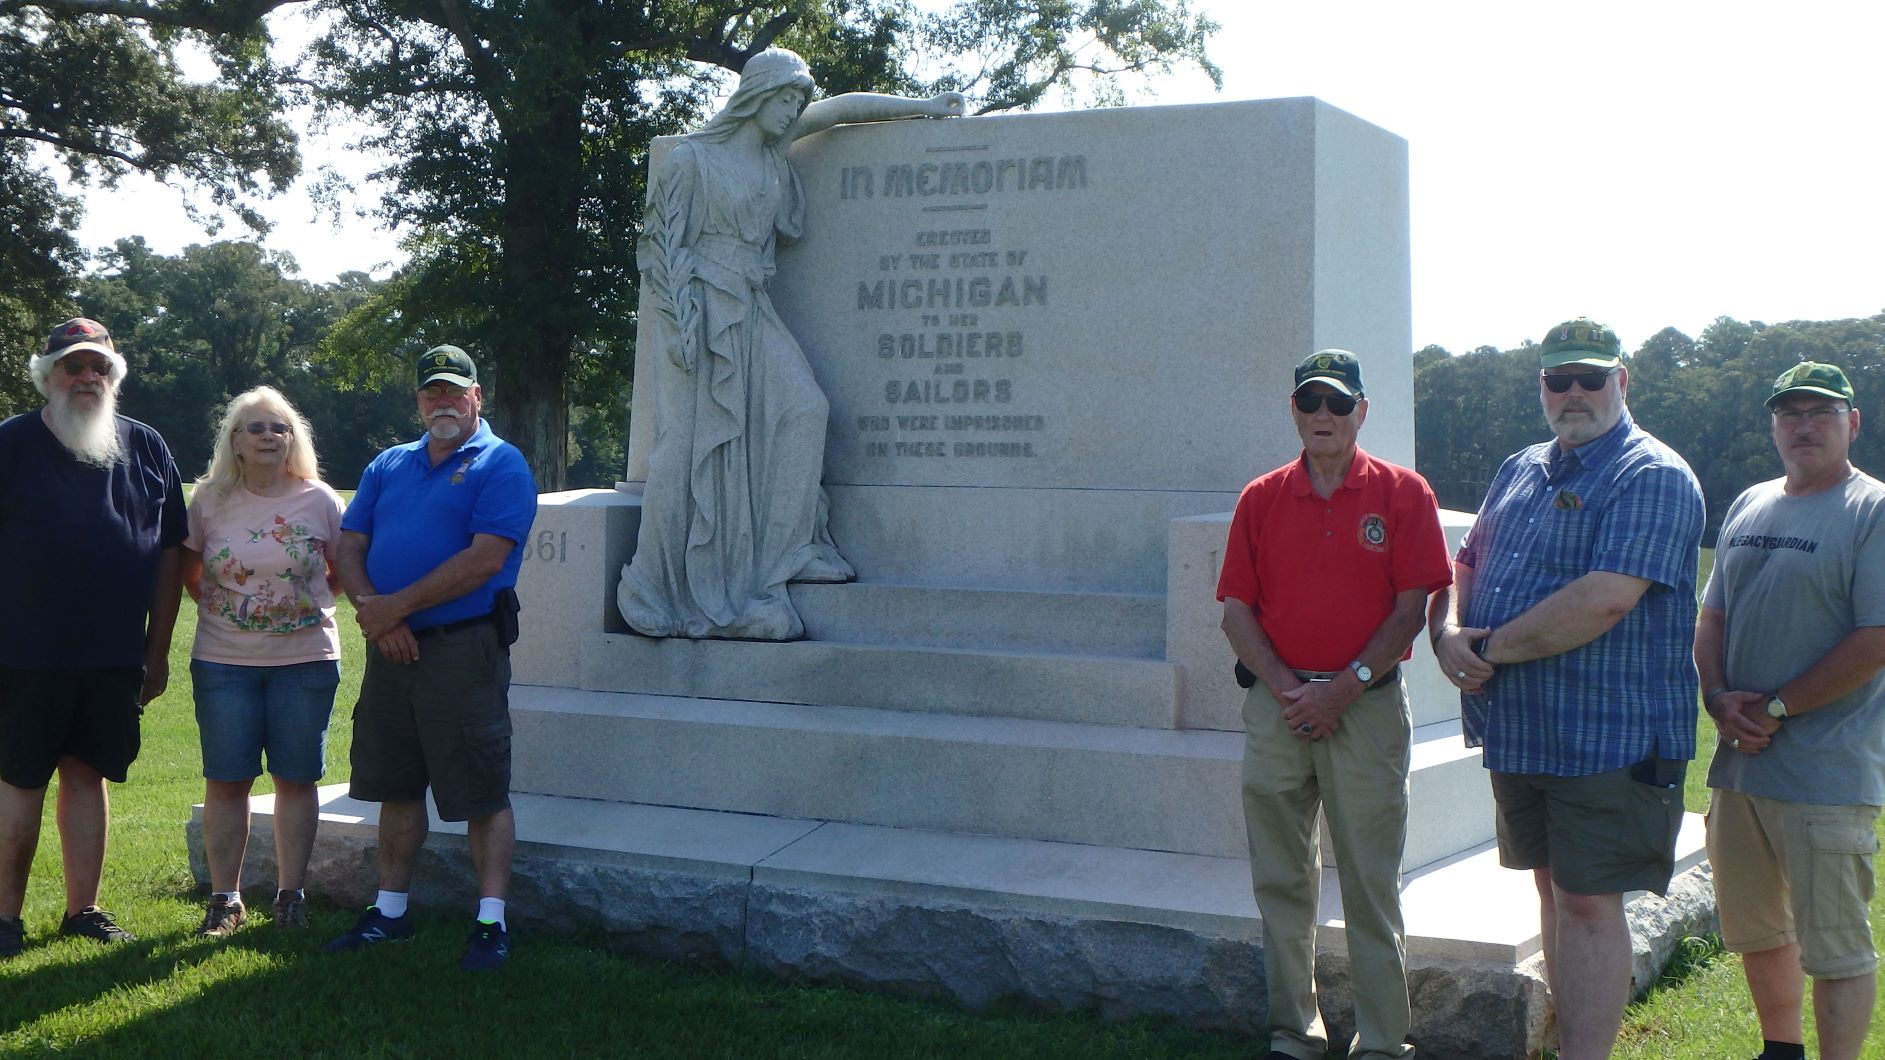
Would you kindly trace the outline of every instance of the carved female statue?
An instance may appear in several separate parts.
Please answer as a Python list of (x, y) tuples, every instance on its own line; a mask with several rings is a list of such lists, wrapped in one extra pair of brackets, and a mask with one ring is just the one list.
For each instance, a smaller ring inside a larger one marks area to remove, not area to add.
[(650, 181), (638, 262), (642, 275), (645, 334), (657, 337), (637, 354), (654, 357), (654, 425), (637, 550), (618, 587), (618, 607), (631, 628), (648, 635), (786, 640), (804, 634), (786, 587), (789, 581), (842, 582), (856, 576), (827, 529), (828, 504), (821, 482), (828, 405), (801, 350), (773, 308), (768, 292), (776, 240), (793, 241), (802, 233), (805, 199), (785, 155), (791, 141), (840, 123), (963, 114), (963, 97), (951, 92), (926, 101), (863, 93), (841, 95), (806, 105), (814, 86), (805, 62), (790, 50), (770, 49), (750, 58), (727, 105), (703, 129), (682, 139)]

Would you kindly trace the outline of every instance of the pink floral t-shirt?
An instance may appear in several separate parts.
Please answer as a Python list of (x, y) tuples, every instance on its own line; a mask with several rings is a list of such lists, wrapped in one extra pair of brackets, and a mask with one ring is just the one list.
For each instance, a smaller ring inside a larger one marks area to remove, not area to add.
[(202, 553), (203, 567), (193, 659), (233, 665), (273, 666), (340, 658), (334, 596), (326, 576), (329, 548), (339, 540), (342, 504), (338, 495), (324, 483), (296, 480), (300, 488), (282, 497), (260, 497), (238, 484), (222, 497), (206, 489), (195, 492), (188, 510), (189, 534), (184, 546)]

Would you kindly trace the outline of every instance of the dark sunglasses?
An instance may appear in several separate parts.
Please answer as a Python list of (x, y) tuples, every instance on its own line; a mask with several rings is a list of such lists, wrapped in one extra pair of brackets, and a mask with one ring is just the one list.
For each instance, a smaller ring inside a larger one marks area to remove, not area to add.
[(1300, 392), (1294, 395), (1294, 401), (1296, 408), (1306, 415), (1313, 415), (1321, 409), (1325, 402), (1331, 414), (1338, 417), (1344, 417), (1352, 413), (1356, 406), (1358, 398), (1346, 395)]
[(91, 360), (74, 357), (65, 357), (58, 362), (67, 375), (74, 377), (81, 376), (88, 368), (101, 377), (109, 377), (111, 370), (110, 362), (103, 360)]
[(1551, 393), (1562, 394), (1568, 392), (1574, 382), (1585, 391), (1595, 392), (1604, 388), (1609, 377), (1617, 372), (1617, 368), (1613, 367), (1606, 370), (1563, 374), (1541, 374), (1545, 386)]
[(241, 429), (252, 435), (260, 435), (266, 432), (276, 435), (287, 435), (293, 432), (292, 426), (282, 422), (270, 422), (254, 421), (246, 424)]

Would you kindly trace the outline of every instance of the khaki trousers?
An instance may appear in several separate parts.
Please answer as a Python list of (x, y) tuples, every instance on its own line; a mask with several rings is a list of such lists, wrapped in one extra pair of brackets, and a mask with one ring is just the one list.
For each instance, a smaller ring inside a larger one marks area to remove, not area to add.
[(1316, 912), (1322, 865), (1314, 818), (1319, 805), (1328, 821), (1337, 864), (1352, 975), (1357, 1032), (1348, 1055), (1358, 1058), (1408, 1058), (1415, 1052), (1405, 1041), (1410, 1019), (1400, 898), (1400, 865), (1406, 832), (1411, 715), (1401, 680), (1367, 691), (1350, 706), (1334, 736), (1314, 742), (1296, 738), (1285, 726), (1281, 708), (1260, 681), (1248, 691), (1243, 708), (1247, 736), (1243, 764), (1243, 798), (1254, 894), (1262, 919), (1272, 1049), (1305, 1060), (1318, 1060), (1326, 1054), (1327, 1039), (1314, 984)]

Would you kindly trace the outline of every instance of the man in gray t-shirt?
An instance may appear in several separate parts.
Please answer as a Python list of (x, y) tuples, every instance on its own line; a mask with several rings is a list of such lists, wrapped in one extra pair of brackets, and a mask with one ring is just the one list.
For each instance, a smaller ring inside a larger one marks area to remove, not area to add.
[(1851, 466), (1848, 449), (1862, 422), (1850, 383), (1836, 366), (1805, 361), (1780, 376), (1767, 403), (1785, 476), (1747, 489), (1731, 506), (1722, 529), (1696, 633), (1695, 654), (1708, 710), (1722, 736), (1707, 781), (1714, 791), (1707, 833), (1725, 947), (1741, 954), (1766, 1047), (1757, 1060), (1804, 1058), (1802, 1015), (1805, 975), (1813, 976), (1816, 1020), (1824, 1060), (1857, 1060), (1870, 1021), (1878, 964), (1868, 918), (1879, 809), (1885, 802), (1885, 485)]

